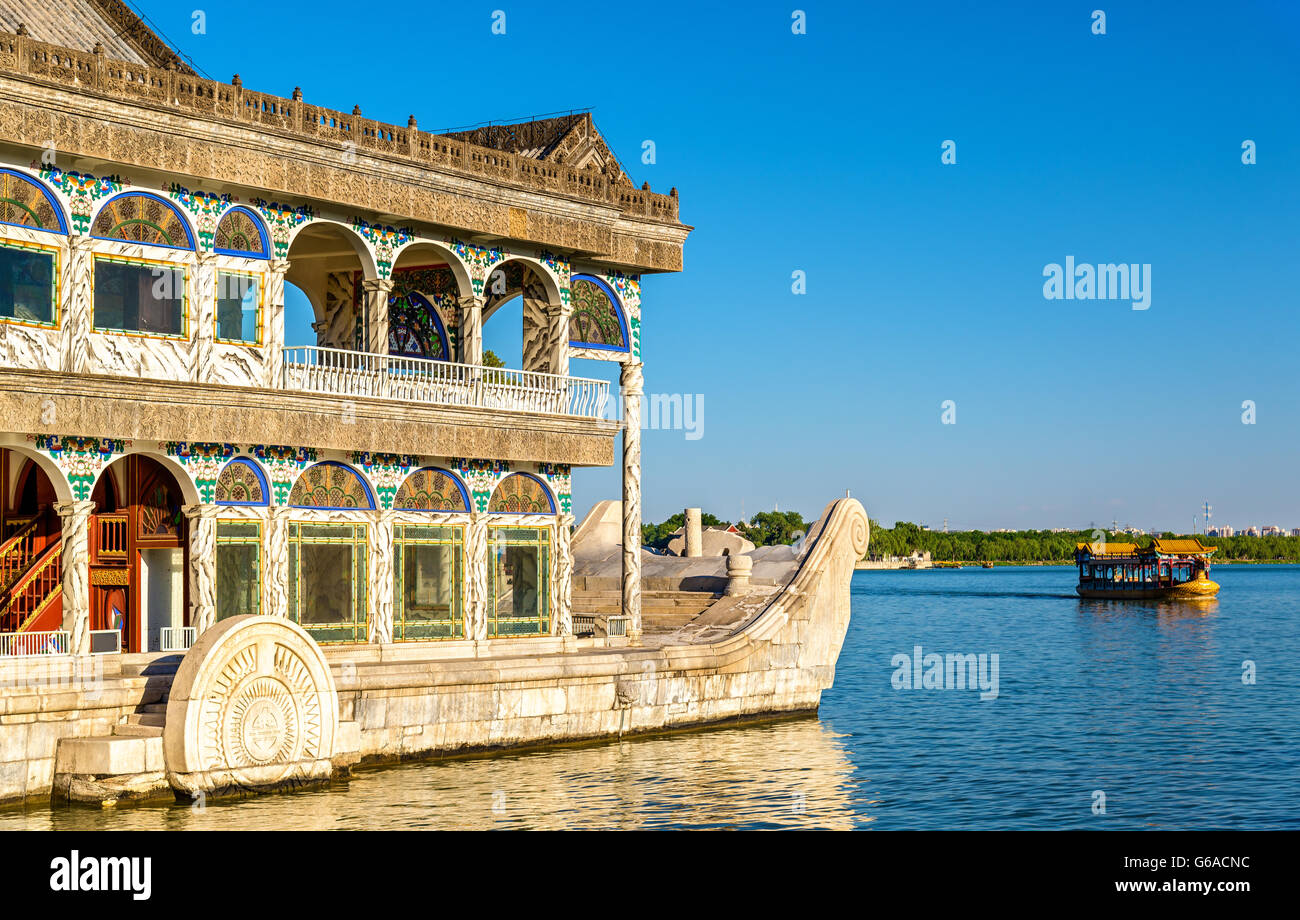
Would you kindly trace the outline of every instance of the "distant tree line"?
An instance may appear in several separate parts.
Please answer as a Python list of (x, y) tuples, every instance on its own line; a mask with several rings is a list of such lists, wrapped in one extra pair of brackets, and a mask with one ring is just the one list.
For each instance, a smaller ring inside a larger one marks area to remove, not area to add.
[[(807, 532), (808, 526), (799, 512), (770, 511), (757, 513), (748, 521), (736, 522), (736, 526), (744, 538), (759, 546), (790, 544)], [(676, 531), (684, 526), (684, 512), (679, 512), (659, 524), (642, 524), (643, 544), (658, 549), (665, 549)], [(702, 527), (727, 527), (731, 524), (707, 512), (701, 512)]]
[[(872, 520), (868, 556), (908, 556), (915, 551), (929, 551), (935, 561), (984, 562), (1073, 562), (1076, 543), (1096, 541), (1098, 531), (1093, 529), (1057, 532), (1038, 530), (986, 533), (982, 531), (954, 531), (947, 533), (926, 530), (911, 522), (897, 522), (893, 528), (886, 528)], [(1215, 561), (1236, 560), (1300, 562), (1300, 537), (1282, 536), (1255, 537), (1237, 536), (1226, 538), (1195, 535), (1204, 545), (1214, 545), (1220, 549), (1213, 557)], [(1135, 543), (1140, 547), (1150, 547), (1152, 536), (1106, 533), (1106, 541)], [(1160, 538), (1187, 537), (1166, 531)]]

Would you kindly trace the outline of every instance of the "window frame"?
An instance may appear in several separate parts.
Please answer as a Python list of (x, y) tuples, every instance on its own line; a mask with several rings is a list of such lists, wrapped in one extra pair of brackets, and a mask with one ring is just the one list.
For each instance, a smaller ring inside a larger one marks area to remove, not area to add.
[[(266, 284), (265, 273), (246, 269), (238, 269), (216, 268), (215, 273), (215, 280), (213, 298), (213, 340), (219, 344), (250, 347), (262, 347), (265, 343), (265, 310)], [(257, 337), (253, 340), (221, 338), (219, 313), (221, 282), (222, 275), (228, 275), (253, 279), (257, 282), (258, 288), (255, 325)]]
[(62, 316), (61, 302), (62, 290), (61, 278), (63, 248), (58, 245), (49, 245), (0, 235), (0, 248), (32, 250), (49, 254), (53, 257), (52, 302), (52, 321), (48, 323), (44, 322), (34, 322), (13, 317), (0, 316), (0, 322), (8, 324), (50, 330), (60, 329)]
[[(555, 539), (552, 526), (546, 525), (514, 525), (506, 518), (488, 523), (487, 544), (487, 602), (485, 615), (488, 639), (533, 638), (552, 635), (554, 629), (554, 605), (552, 580), (554, 567)], [(536, 542), (506, 541), (505, 546), (535, 547), (544, 551), (539, 557), (538, 589), (539, 597), (538, 632), (516, 633), (501, 633), (497, 627), (503, 619), (511, 622), (526, 621), (533, 618), (514, 616), (504, 617), (498, 616), (496, 602), (496, 556), (493, 548), (501, 544), (494, 537), (494, 533), (501, 530), (518, 531), (523, 530), (539, 532), (540, 537)], [(541, 571), (541, 562), (545, 562), (545, 578)]]
[[(368, 642), (370, 615), (368, 584), (369, 580), (369, 524), (355, 522), (340, 523), (291, 519), (287, 536), (289, 579), (287, 594), (289, 618), (321, 644), (363, 644)], [(305, 545), (344, 545), (353, 547), (352, 572), (352, 619), (351, 623), (309, 624), (301, 622), (302, 588), (302, 561), (301, 548)], [(351, 527), (354, 535), (349, 539), (338, 537), (323, 537), (304, 539), (304, 530)], [(351, 629), (352, 638), (337, 638), (321, 637), (316, 633)], [(359, 558), (355, 553), (359, 549)]]
[[(265, 561), (262, 542), (263, 528), (260, 520), (236, 517), (219, 517), (216, 521), (216, 532), (214, 540), (214, 560), (223, 545), (245, 546), (252, 545), (256, 547), (256, 557), (257, 563), (255, 568), (256, 588), (254, 593), (255, 603), (254, 614), (261, 614), (264, 588), (263, 570)], [(222, 525), (252, 526), (255, 530), (254, 536), (223, 537), (221, 533)], [(220, 610), (219, 583), (220, 568), (218, 563), (214, 575), (214, 596), (217, 602), (215, 614)], [(221, 620), (217, 616), (216, 623)]]
[[(393, 570), (393, 641), (448, 641), (468, 638), (466, 616), (466, 586), (468, 582), (468, 560), (465, 525), (457, 523), (413, 522), (402, 521), (394, 523), (392, 548)], [(451, 621), (458, 631), (449, 636), (404, 636), (406, 622), (404, 593), (405, 581), (405, 550), (407, 546), (449, 546), (458, 561), (453, 561), (454, 579), (452, 591), (453, 597)], [(426, 529), (431, 528), (453, 531), (455, 535), (448, 539), (431, 539), (406, 536), (406, 528)]]
[[(94, 252), (91, 267), (91, 330), (92, 334), (117, 335), (179, 342), (190, 340), (190, 293), (191, 267), (189, 263), (129, 257), (106, 252)], [(96, 299), (96, 268), (101, 261), (131, 265), (144, 268), (158, 267), (182, 272), (181, 312), (182, 332), (178, 334), (147, 332), (105, 328), (95, 325)]]

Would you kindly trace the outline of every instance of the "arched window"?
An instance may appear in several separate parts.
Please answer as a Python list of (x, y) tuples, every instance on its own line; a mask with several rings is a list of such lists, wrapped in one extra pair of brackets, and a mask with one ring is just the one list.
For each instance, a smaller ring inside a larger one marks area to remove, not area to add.
[(326, 509), (375, 510), (374, 496), (369, 486), (354, 469), (344, 464), (331, 461), (325, 461), (308, 468), (299, 477), (290, 494), (289, 503), (292, 507)]
[(67, 227), (62, 208), (52, 193), (39, 183), (23, 174), (9, 169), (0, 169), (0, 223), (20, 226), (56, 233), (67, 233)]
[(570, 325), (570, 344), (577, 347), (588, 347), (623, 352), (630, 351), (627, 323), (617, 297), (605, 282), (590, 275), (579, 274), (572, 276), (570, 288), (570, 304), (573, 309)]
[(141, 192), (128, 192), (111, 199), (102, 207), (91, 228), (91, 236), (101, 239), (189, 250), (195, 250), (194, 239), (186, 220), (174, 206), (158, 196)]
[(451, 473), (431, 467), (413, 471), (400, 486), (394, 499), (393, 510), (448, 512), (469, 512), (469, 496), (463, 484)]
[(389, 346), (391, 355), (409, 357), (419, 357), (446, 361), (451, 358), (446, 331), (436, 309), (422, 294), (411, 292), (390, 298), (389, 311)]
[(496, 487), (490, 499), (488, 511), (495, 513), (540, 514), (555, 514), (555, 507), (548, 488), (537, 478), (525, 473), (516, 473), (508, 476)]
[(270, 241), (262, 221), (247, 208), (240, 206), (231, 209), (220, 219), (214, 238), (214, 251), (220, 254), (247, 258), (270, 259)]
[(269, 504), (270, 491), (265, 475), (256, 464), (245, 458), (234, 458), (222, 469), (218, 477), (215, 488), (215, 503), (222, 505), (245, 505), (264, 506)]

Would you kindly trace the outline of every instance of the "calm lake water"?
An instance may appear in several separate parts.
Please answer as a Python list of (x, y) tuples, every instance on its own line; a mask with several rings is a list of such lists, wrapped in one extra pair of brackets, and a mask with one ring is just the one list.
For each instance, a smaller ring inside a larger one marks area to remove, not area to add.
[[(0, 829), (91, 829), (702, 828), (1293, 828), (1300, 827), (1300, 689), (1293, 657), (1300, 641), (1300, 566), (1219, 566), (1212, 576), (1224, 586), (1216, 603), (1178, 604), (1078, 600), (1073, 593), (1075, 570), (1066, 566), (911, 572), (858, 572), (853, 581), (853, 616), (833, 689), (824, 695), (820, 717), (546, 751), (363, 771), (331, 790), (212, 805), (199, 812), (181, 804), (100, 811), (62, 806), (0, 811)], [(917, 644), (927, 653), (998, 656), (996, 699), (982, 700), (980, 689), (894, 689), (894, 655), (911, 657)], [(1255, 662), (1256, 683), (1242, 683), (1245, 661)], [(1105, 795), (1105, 814), (1093, 814), (1098, 792)]]

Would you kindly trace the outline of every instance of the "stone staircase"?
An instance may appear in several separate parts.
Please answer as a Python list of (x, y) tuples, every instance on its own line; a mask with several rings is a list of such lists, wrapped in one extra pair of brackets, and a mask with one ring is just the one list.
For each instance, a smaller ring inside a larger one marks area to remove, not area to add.
[(109, 807), (125, 801), (172, 797), (172, 790), (166, 778), (163, 749), (163, 738), (170, 681), (180, 663), (180, 655), (122, 663), (122, 676), (154, 678), (166, 683), (160, 700), (142, 704), (116, 724), (108, 736), (60, 739), (56, 754), (53, 792), (55, 796), (76, 802), (95, 803)]
[[(693, 620), (715, 603), (723, 595), (711, 592), (654, 590), (642, 592), (642, 625), (645, 630), (674, 630)], [(622, 610), (622, 591), (600, 588), (573, 592), (572, 607), (574, 613), (595, 616), (600, 624), (607, 616), (620, 614)]]

